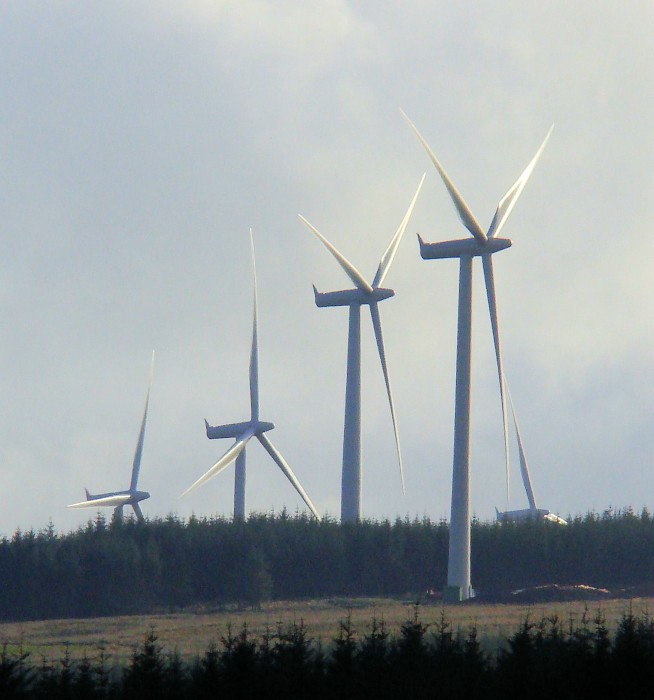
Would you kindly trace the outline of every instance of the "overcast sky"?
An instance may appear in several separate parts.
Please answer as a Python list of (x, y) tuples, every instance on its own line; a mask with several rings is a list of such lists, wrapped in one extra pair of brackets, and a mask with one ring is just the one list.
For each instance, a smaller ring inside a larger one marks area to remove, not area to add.
[[(93, 511), (65, 509), (85, 493), (127, 488), (145, 398), (151, 350), (157, 357), (139, 486), (153, 495), (142, 507), (148, 517), (231, 514), (233, 466), (184, 499), (178, 496), (227, 450), (230, 441), (208, 441), (203, 425), (245, 420), (249, 413), (248, 368), (252, 305), (248, 229), (254, 230), (259, 286), (261, 418), (277, 424), (271, 436), (322, 513), (339, 516), (347, 322), (346, 308), (315, 308), (311, 284), (326, 292), (352, 286), (334, 260), (296, 218), (301, 212), (370, 279), (423, 174), (428, 176), (386, 283), (397, 295), (380, 306), (405, 464), (406, 496), (402, 496), (390, 418), (369, 317), (363, 313), (363, 510), (367, 517), (449, 517), (451, 477), (458, 265), (455, 260), (421, 261), (415, 233), (435, 241), (467, 236), (436, 172), (398, 110), (402, 107), (422, 132), (482, 225), (488, 226), (498, 201), (530, 160), (553, 122), (555, 131), (504, 231), (514, 247), (494, 257), (506, 373), (517, 410), (538, 504), (564, 516), (612, 507), (654, 508), (654, 304), (652, 300), (654, 193), (653, 5), (649, 0), (462, 3), (435, 1), (388, 2), (220, 0), (46, 3), (14, 0), (0, 6), (0, 402), (0, 534), (53, 524), (65, 532), (95, 516)], [(472, 458), (472, 508), (484, 520), (506, 506), (499, 393), (480, 265), (475, 261)], [(299, 497), (256, 441), (248, 447), (247, 507), (251, 512), (302, 508)], [(527, 506), (514, 453), (510, 506)]]

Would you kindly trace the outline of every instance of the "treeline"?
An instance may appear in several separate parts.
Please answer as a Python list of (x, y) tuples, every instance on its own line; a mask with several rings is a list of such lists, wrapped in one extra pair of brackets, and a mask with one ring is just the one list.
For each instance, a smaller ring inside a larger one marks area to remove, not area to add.
[(358, 635), (348, 620), (341, 622), (339, 635), (326, 649), (313, 643), (304, 624), (296, 622), (255, 639), (244, 626), (236, 635), (231, 631), (192, 663), (186, 663), (174, 652), (163, 652), (152, 629), (124, 668), (109, 668), (102, 651), (95, 660), (71, 661), (67, 655), (56, 665), (45, 661), (35, 667), (22, 651), (9, 652), (6, 646), (0, 654), (0, 696), (5, 700), (28, 698), (51, 700), (96, 700), (143, 699), (172, 700), (294, 698), (359, 700), (462, 698), (543, 698), (654, 698), (654, 622), (646, 615), (639, 617), (626, 612), (612, 638), (600, 613), (591, 620), (585, 616), (576, 627), (568, 627), (556, 619), (526, 620), (497, 653), (490, 655), (481, 649), (475, 630), (455, 634), (444, 619), (431, 627), (421, 622), (416, 607), (414, 616), (402, 626), (398, 637), (389, 637), (381, 621), (373, 619), (364, 634)]
[[(190, 518), (187, 522), (171, 516), (142, 523), (131, 520), (107, 523), (102, 515), (71, 534), (58, 534), (52, 525), (38, 533), (18, 531), (0, 541), (0, 620), (8, 621), (126, 614), (184, 608), (191, 605), (258, 604), (266, 599), (295, 599), (340, 596), (418, 596), (430, 589), (440, 591), (446, 582), (448, 527), (446, 521), (434, 522), (426, 518), (373, 521), (342, 525), (329, 517), (318, 521), (304, 515), (254, 515), (242, 522), (224, 518)], [(549, 584), (584, 584), (612, 589), (654, 583), (654, 521), (646, 510), (639, 514), (628, 511), (581, 515), (564, 527), (543, 520), (518, 523), (472, 523), (473, 584), (483, 599), (512, 589)]]

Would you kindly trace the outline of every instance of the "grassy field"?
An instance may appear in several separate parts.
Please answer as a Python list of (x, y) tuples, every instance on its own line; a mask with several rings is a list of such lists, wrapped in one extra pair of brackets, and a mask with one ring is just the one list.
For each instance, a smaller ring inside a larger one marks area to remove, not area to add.
[[(413, 616), (413, 603), (407, 600), (371, 599), (331, 599), (267, 604), (260, 610), (200, 610), (181, 613), (105, 618), (57, 620), (0, 624), (0, 645), (6, 644), (9, 652), (20, 648), (29, 653), (32, 663), (41, 663), (42, 659), (58, 662), (67, 650), (72, 659), (79, 659), (85, 654), (90, 658), (96, 658), (100, 647), (104, 649), (110, 665), (125, 662), (153, 627), (165, 652), (177, 651), (186, 661), (204, 653), (212, 642), (218, 645), (229, 624), (236, 633), (246, 624), (251, 632), (258, 636), (268, 628), (274, 631), (277, 625), (303, 621), (311, 639), (327, 643), (338, 635), (340, 621), (350, 615), (357, 634), (362, 635), (368, 631), (372, 617), (383, 620), (390, 634), (396, 634), (403, 622)], [(634, 614), (641, 615), (652, 609), (654, 598), (604, 600), (600, 603), (584, 601), (527, 605), (471, 604), (457, 605), (421, 604), (419, 614), (422, 622), (433, 626), (439, 624), (443, 615), (455, 631), (460, 630), (465, 634), (475, 625), (485, 648), (492, 651), (525, 620), (526, 616), (535, 621), (556, 615), (567, 625), (570, 620), (575, 627), (586, 610), (591, 621), (600, 610), (611, 630), (631, 605)]]

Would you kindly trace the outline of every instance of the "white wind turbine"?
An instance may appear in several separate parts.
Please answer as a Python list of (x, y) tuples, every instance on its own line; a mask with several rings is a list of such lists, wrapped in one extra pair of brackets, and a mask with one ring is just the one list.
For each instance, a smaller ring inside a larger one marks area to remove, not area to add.
[(409, 208), (381, 259), (376, 273), (371, 285), (362, 275), (322, 234), (300, 215), (300, 220), (308, 227), (330, 252), (355, 286), (355, 289), (321, 293), (314, 287), (315, 304), (320, 307), (349, 306), (349, 323), (343, 448), (341, 522), (358, 521), (361, 517), (362, 469), (361, 462), (361, 366), (360, 311), (362, 305), (369, 306), (390, 408), (403, 492), (404, 479), (399, 437), (385, 353), (378, 303), (395, 295), (394, 290), (381, 287), (392, 263), (406, 228), (424, 180), (423, 175)]
[(497, 521), (518, 521), (530, 519), (545, 519), (560, 525), (567, 525), (567, 521), (552, 513), (548, 509), (538, 508), (536, 502), (532, 486), (529, 468), (517, 419), (511, 395), (507, 387), (507, 395), (509, 399), (518, 448), (520, 471), (527, 498), (530, 508), (500, 512), (496, 507)]
[(234, 519), (245, 519), (246, 449), (247, 442), (255, 436), (297, 491), (316, 518), (320, 517), (317, 510), (287, 463), (265, 434), (275, 427), (273, 423), (260, 421), (259, 416), (258, 353), (257, 314), (257, 292), (254, 247), (251, 228), (250, 235), (253, 279), (253, 322), (249, 372), (251, 413), (250, 420), (238, 423), (210, 426), (205, 419), (207, 437), (211, 439), (234, 438), (235, 442), (219, 460), (203, 475), (198, 479), (183, 493), (182, 497), (190, 493), (223, 470), (235, 460)]
[(155, 354), (153, 350), (152, 356), (150, 374), (143, 417), (134, 458), (129, 490), (96, 494), (92, 494), (85, 488), (86, 500), (81, 502), (68, 505), (69, 508), (104, 507), (114, 507), (114, 517), (118, 520), (122, 519), (124, 505), (130, 505), (133, 509), (138, 520), (144, 522), (144, 517), (139, 502), (150, 497), (148, 492), (137, 490), (137, 485), (143, 448), (151, 385), (153, 375)]
[(456, 375), (453, 471), (447, 587), (444, 596), (447, 600), (463, 600), (474, 596), (470, 578), (470, 491), (469, 468), (470, 424), (472, 265), (473, 257), (480, 256), (482, 261), (497, 364), (502, 411), (508, 498), (508, 436), (505, 392), (496, 301), (492, 254), (512, 246), (512, 240), (498, 237), (526, 184), (551, 134), (551, 128), (536, 154), (518, 179), (500, 201), (487, 233), (483, 230), (426, 142), (408, 117), (403, 113), (440, 175), (464, 225), (474, 237), (428, 244), (419, 236), (421, 258), (428, 259), (459, 258), (460, 263)]

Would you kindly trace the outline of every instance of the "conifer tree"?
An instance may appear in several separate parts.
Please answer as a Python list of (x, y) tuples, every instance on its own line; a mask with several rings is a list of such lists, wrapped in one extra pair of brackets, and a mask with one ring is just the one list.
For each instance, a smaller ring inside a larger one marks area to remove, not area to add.
[(145, 637), (141, 647), (135, 649), (129, 666), (124, 670), (122, 685), (124, 697), (128, 700), (161, 700), (166, 697), (167, 684), (166, 663), (161, 647), (157, 642), (158, 638), (153, 627), (151, 628)]
[(4, 642), (0, 654), (0, 698), (11, 700), (20, 700), (29, 696), (30, 689), (34, 686), (34, 675), (33, 671), (26, 662), (29, 657), (29, 653), (22, 650), (22, 648), (15, 652), (9, 652), (7, 642)]

